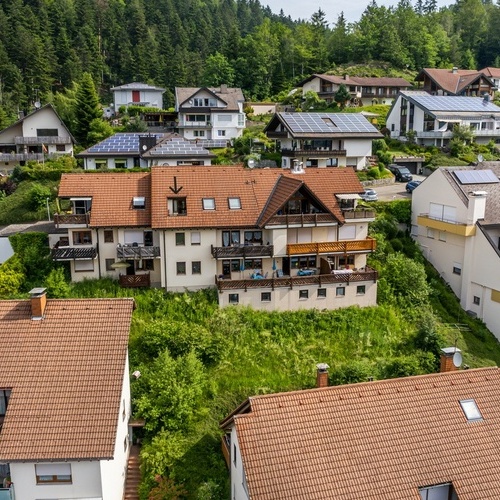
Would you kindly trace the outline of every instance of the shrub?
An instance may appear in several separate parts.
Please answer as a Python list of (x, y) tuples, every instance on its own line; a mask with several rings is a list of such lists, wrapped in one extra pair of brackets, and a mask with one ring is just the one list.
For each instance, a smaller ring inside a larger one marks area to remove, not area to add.
[(389, 150), (388, 146), (385, 140), (386, 139), (376, 139), (372, 141), (372, 148), (373, 154), (377, 154), (380, 152), (384, 152)]
[(380, 171), (378, 167), (373, 167), (369, 169), (367, 173), (367, 177), (370, 179), (376, 179), (380, 178)]
[(29, 206), (32, 210), (37, 211), (41, 209), (46, 206), (47, 200), (52, 197), (52, 191), (47, 187), (40, 184), (35, 183), (31, 188), (28, 196), (28, 200)]

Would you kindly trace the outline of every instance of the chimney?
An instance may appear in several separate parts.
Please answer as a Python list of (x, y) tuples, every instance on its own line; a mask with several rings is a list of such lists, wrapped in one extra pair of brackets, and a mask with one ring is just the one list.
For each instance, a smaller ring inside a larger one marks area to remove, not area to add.
[(441, 348), (441, 354), (440, 361), (441, 359), (440, 368), (440, 372), (445, 372), (456, 371), (461, 364), (462, 360), (461, 350), (455, 347)]
[(452, 70), (452, 74), (457, 74), (458, 70), (458, 69), (457, 67), (453, 67)]
[(316, 365), (317, 369), (317, 379), (316, 386), (319, 388), (328, 387), (328, 373), (329, 365), (325, 363), (320, 363)]
[(467, 224), (471, 225), (475, 224), (478, 219), (484, 219), (486, 207), (487, 191), (473, 191), (469, 193), (468, 199), (469, 199), (467, 215)]
[(157, 135), (153, 135), (150, 134), (146, 135), (140, 135), (139, 138), (139, 153), (142, 154), (146, 152), (152, 148), (157, 144), (158, 140), (156, 136)]
[(348, 74), (344, 74), (343, 77), (344, 80), (349, 80), (349, 75)]
[(225, 94), (229, 91), (228, 90), (227, 84), (221, 84), (220, 87), (220, 92), (221, 94)]
[(47, 300), (46, 293), (46, 288), (34, 288), (30, 291), (31, 305), (32, 320), (39, 320), (43, 319), (45, 309)]

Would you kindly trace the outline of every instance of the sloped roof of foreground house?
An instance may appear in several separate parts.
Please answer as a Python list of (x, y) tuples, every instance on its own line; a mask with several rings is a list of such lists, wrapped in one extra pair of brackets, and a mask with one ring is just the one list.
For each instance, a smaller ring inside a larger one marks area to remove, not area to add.
[(0, 434), (0, 461), (66, 460), (81, 459), (111, 459), (114, 454), (117, 427), (120, 416), (122, 384), (126, 362), (130, 324), (134, 303), (133, 299), (98, 299), (54, 300), (48, 299), (42, 319), (33, 319), (30, 300), (0, 301), (0, 388), (12, 390), (5, 418)]
[[(254, 500), (283, 498), (292, 499), (311, 499), (334, 498), (338, 500), (357, 499), (418, 500), (420, 487), (451, 483), (460, 500), (500, 499), (500, 370), (495, 367), (420, 376), (251, 397), (220, 424), (224, 428), (235, 426), (250, 498)], [(483, 418), (469, 421), (459, 401), (474, 400)]]

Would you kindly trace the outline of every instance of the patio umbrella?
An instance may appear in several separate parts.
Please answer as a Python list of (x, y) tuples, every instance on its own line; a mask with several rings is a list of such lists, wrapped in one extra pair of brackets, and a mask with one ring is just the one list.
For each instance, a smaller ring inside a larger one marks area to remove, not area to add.
[(110, 266), (110, 267), (114, 269), (124, 269), (130, 267), (130, 265), (128, 262), (124, 261), (118, 261), (114, 263)]
[(274, 271), (276, 271), (277, 267), (275, 258), (274, 260), (273, 258), (273, 262), (272, 269)]

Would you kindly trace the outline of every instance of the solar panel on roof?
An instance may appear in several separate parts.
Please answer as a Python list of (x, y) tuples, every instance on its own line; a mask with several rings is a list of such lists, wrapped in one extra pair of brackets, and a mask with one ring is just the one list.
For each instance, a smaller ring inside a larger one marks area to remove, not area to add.
[(457, 178), (461, 184), (477, 184), (498, 183), (499, 179), (492, 170), (487, 169), (485, 170), (458, 170), (454, 172)]
[(362, 115), (357, 113), (282, 113), (282, 117), (294, 133), (348, 133), (352, 132), (361, 133), (372, 133), (376, 132), (376, 128)]
[(487, 101), (480, 97), (445, 96), (419, 95), (409, 95), (407, 96), (422, 106), (432, 111), (451, 111), (458, 112), (462, 111), (467, 112), (500, 112), (500, 108), (491, 102)]

